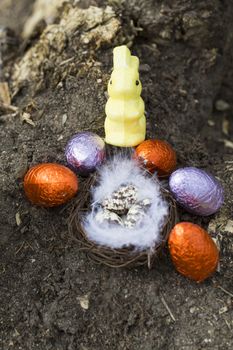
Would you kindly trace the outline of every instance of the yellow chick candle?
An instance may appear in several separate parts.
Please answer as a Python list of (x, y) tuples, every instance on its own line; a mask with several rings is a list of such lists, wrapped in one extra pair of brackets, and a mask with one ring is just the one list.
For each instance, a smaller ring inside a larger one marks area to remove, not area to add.
[(144, 102), (140, 96), (142, 88), (139, 78), (139, 60), (137, 56), (132, 56), (129, 49), (125, 46), (119, 46), (114, 49), (113, 54), (113, 69), (110, 80), (108, 84), (108, 90), (109, 98), (106, 104), (105, 110), (106, 114), (105, 125), (105, 139), (106, 143), (116, 146), (123, 147), (133, 147), (145, 140), (146, 126), (146, 120), (144, 114)]

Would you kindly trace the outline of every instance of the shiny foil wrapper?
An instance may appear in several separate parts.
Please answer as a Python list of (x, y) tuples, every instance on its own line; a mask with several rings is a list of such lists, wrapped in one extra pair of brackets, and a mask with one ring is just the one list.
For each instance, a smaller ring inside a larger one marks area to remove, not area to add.
[(45, 207), (52, 207), (60, 205), (65, 203), (73, 197), (77, 193), (78, 187), (78, 180), (76, 175), (68, 168), (64, 166), (58, 164), (50, 163), (44, 163), (35, 166), (29, 169), (24, 178), (24, 187), (25, 193), (28, 199), (34, 204)]
[(106, 155), (105, 148), (105, 144), (102, 138), (95, 134), (91, 132), (83, 132), (73, 136), (68, 143), (65, 150), (65, 154), (68, 165), (74, 170), (80, 174), (85, 176), (94, 171), (102, 164), (105, 159)]
[(171, 232), (169, 237), (168, 244), (171, 258), (178, 272), (185, 276), (198, 282), (201, 282), (213, 274), (217, 267), (219, 259), (219, 253), (216, 245), (213, 240), (206, 231), (199, 226), (189, 222), (181, 222), (176, 225)]
[(216, 178), (203, 170), (193, 167), (187, 167), (176, 170), (170, 177), (169, 184), (170, 190), (178, 203), (179, 204), (188, 211), (194, 214), (198, 215), (207, 216), (212, 214), (216, 212), (220, 208), (223, 203), (224, 199), (224, 194), (222, 186)]
[(175, 169), (176, 165), (176, 154), (172, 147), (165, 141), (161, 140), (146, 140), (139, 145), (136, 149), (136, 156), (148, 170), (152, 173), (157, 172), (158, 176), (167, 176)]

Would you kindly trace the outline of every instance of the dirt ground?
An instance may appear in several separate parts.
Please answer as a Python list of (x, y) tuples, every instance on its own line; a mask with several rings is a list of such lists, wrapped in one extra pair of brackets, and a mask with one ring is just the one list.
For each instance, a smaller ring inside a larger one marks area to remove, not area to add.
[[(233, 220), (232, 216), (233, 176), (233, 86), (230, 78), (233, 72), (227, 49), (231, 37), (221, 29), (226, 27), (224, 19), (216, 30), (220, 34), (214, 39), (197, 41), (197, 36), (193, 38), (189, 31), (181, 30), (185, 37), (176, 41), (169, 37), (165, 30), (158, 40), (156, 23), (146, 28), (147, 6), (143, 7), (144, 15), (140, 21), (136, 10), (122, 6), (114, 8), (114, 15), (104, 14), (109, 17), (97, 26), (88, 27), (88, 20), (66, 40), (59, 53), (54, 40), (49, 51), (40, 49), (46, 46), (49, 39), (46, 35), (40, 39), (40, 34), (46, 26), (43, 22), (29, 40), (4, 50), (5, 76), (14, 95), (12, 105), (19, 107), (21, 112), (16, 115), (9, 111), (0, 110), (0, 184), (1, 188), (0, 209), (0, 350), (31, 350), (154, 350), (158, 349), (193, 350), (205, 349), (218, 350), (233, 349)], [(103, 128), (106, 84), (111, 70), (113, 45), (122, 43), (130, 43), (132, 51), (140, 58), (143, 95), (146, 106), (148, 126), (148, 137), (157, 137), (169, 141), (177, 151), (179, 165), (194, 165), (210, 171), (218, 177), (224, 186), (226, 195), (224, 207), (214, 216), (204, 218), (191, 215), (179, 209), (180, 220), (201, 224), (218, 240), (221, 251), (220, 270), (211, 278), (199, 285), (179, 275), (173, 267), (166, 248), (154, 269), (112, 269), (97, 265), (88, 259), (70, 238), (67, 231), (67, 222), (71, 208), (76, 199), (67, 206), (51, 209), (45, 209), (32, 206), (24, 196), (22, 181), (25, 171), (32, 165), (45, 161), (64, 163), (64, 147), (68, 139), (76, 132), (83, 130), (92, 130), (103, 136)], [(25, 22), (31, 15), (33, 0), (12, 1), (0, 0), (0, 25), (12, 27), (19, 36)], [(31, 49), (30, 63), (39, 57), (38, 52), (45, 52), (45, 57), (26, 72), (31, 80), (26, 86), (20, 78), (24, 64)], [(97, 44), (85, 47), (84, 35), (101, 36)], [(77, 2), (76, 6), (86, 8), (88, 3), (105, 8), (107, 1)], [(104, 38), (100, 28), (105, 30), (110, 20), (115, 32), (109, 31), (110, 38)], [(230, 105), (219, 112), (215, 107), (218, 100), (224, 100)], [(24, 111), (30, 115), (33, 125), (21, 120)], [(224, 18), (227, 12), (219, 4), (219, 18)], [(59, 20), (55, 18), (54, 23), (59, 25)], [(48, 35), (57, 35), (55, 30)], [(69, 7), (63, 10), (69, 14)]]

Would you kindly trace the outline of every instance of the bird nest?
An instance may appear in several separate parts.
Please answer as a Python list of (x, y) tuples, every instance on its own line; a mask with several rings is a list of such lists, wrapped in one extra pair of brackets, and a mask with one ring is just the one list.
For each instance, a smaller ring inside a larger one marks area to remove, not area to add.
[(72, 239), (79, 243), (80, 249), (81, 250), (87, 253), (90, 258), (98, 263), (117, 268), (118, 267), (133, 267), (145, 265), (150, 269), (157, 259), (156, 259), (165, 245), (170, 232), (176, 223), (177, 219), (176, 203), (169, 191), (161, 187), (161, 194), (163, 198), (168, 204), (168, 215), (167, 215), (160, 233), (160, 241), (152, 247), (149, 248), (142, 251), (135, 251), (134, 246), (117, 249), (114, 249), (109, 247), (97, 244), (90, 240), (83, 226), (83, 219), (87, 213), (91, 210), (91, 202), (92, 198), (91, 189), (98, 184), (98, 175), (94, 174), (89, 177), (84, 183), (70, 215), (68, 225)]

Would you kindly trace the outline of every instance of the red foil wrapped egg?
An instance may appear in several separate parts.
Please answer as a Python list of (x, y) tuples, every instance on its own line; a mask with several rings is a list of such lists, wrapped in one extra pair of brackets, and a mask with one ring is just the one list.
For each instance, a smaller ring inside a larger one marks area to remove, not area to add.
[(214, 273), (217, 267), (219, 259), (219, 252), (216, 245), (213, 240), (206, 231), (197, 225), (189, 222), (181, 222), (174, 227), (170, 234), (168, 242), (171, 258), (178, 272), (187, 277), (197, 282), (201, 282)]
[(176, 154), (172, 147), (165, 141), (155, 139), (157, 140), (146, 140), (139, 145), (136, 149), (136, 156), (145, 166), (152, 174), (157, 170), (158, 176), (168, 176), (175, 169), (176, 165)]
[(24, 188), (27, 198), (34, 204), (45, 207), (52, 207), (60, 205), (65, 203), (73, 197), (77, 193), (78, 187), (78, 180), (76, 175), (68, 168), (64, 166), (58, 164), (52, 163), (44, 163), (35, 166), (28, 170), (24, 178)]

